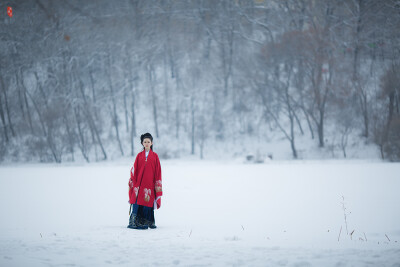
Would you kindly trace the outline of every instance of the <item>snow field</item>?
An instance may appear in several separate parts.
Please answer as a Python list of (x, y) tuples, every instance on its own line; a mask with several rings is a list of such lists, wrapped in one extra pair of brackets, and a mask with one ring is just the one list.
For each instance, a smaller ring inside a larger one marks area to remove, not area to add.
[[(79, 166), (37, 165), (4, 166), (0, 168), (0, 266), (130, 266), (137, 265), (248, 266), (398, 266), (400, 262), (400, 164), (363, 161), (322, 161), (271, 162), (257, 165), (234, 162), (186, 161), (170, 160), (161, 162), (163, 174), (163, 188), (162, 207), (154, 212), (158, 228), (140, 231), (127, 229), (129, 205), (127, 192), (130, 164), (91, 163)], [(346, 232), (342, 195), (346, 210), (348, 232), (354, 231), (352, 238)], [(339, 231), (342, 226), (342, 231), (338, 242)]]

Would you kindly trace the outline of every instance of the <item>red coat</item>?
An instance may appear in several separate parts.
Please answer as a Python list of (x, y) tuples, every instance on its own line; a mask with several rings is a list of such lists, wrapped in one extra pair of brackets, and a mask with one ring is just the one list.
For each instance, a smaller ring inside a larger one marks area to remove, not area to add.
[(129, 201), (131, 204), (135, 203), (139, 205), (150, 207), (160, 208), (161, 204), (162, 188), (161, 167), (158, 155), (150, 149), (146, 162), (145, 150), (138, 153), (135, 160), (134, 165), (131, 169), (131, 173), (129, 183)]

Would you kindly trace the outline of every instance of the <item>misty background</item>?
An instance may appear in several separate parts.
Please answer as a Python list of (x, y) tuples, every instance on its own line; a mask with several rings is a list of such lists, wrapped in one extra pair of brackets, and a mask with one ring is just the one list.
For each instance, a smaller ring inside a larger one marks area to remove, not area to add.
[[(373, 149), (376, 158), (394, 161), (400, 161), (400, 2), (395, 0), (251, 0), (185, 1), (181, 0), (147, 1), (81, 1), (22, 0), (0, 2), (0, 162), (24, 161), (43, 162), (98, 161), (121, 157), (133, 157), (141, 148), (139, 135), (149, 131), (154, 137), (154, 149), (162, 159), (183, 157), (208, 158), (217, 150), (222, 157), (243, 157), (256, 151), (263, 157), (278, 158), (279, 151), (285, 151), (282, 158), (308, 158), (312, 155), (324, 155), (329, 158), (350, 158), (349, 150)], [(13, 17), (6, 16), (7, 6), (13, 7)]]

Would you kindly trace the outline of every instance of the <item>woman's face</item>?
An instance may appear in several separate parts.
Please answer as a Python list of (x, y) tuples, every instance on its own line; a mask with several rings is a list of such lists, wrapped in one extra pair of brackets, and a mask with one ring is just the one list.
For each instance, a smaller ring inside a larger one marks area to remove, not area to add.
[(143, 145), (146, 150), (149, 150), (152, 144), (152, 142), (149, 138), (145, 138), (143, 141), (142, 145)]

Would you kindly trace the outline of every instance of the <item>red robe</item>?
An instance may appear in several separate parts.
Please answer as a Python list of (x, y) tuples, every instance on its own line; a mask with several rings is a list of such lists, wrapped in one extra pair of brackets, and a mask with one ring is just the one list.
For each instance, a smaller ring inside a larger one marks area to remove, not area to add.
[(131, 204), (135, 203), (139, 205), (150, 207), (160, 208), (161, 204), (162, 188), (161, 167), (158, 155), (150, 149), (146, 162), (145, 150), (137, 154), (133, 167), (131, 169), (131, 176), (129, 182), (129, 203)]

